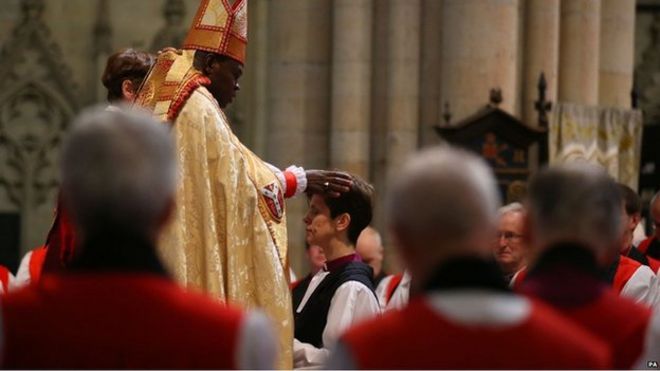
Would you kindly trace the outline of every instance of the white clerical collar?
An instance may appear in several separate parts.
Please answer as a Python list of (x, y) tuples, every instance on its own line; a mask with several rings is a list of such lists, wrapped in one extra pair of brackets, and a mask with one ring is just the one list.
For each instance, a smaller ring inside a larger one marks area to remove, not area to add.
[(528, 299), (521, 296), (509, 293), (495, 292), (483, 290), (457, 290), (453, 292), (444, 291), (431, 293), (426, 298), (427, 303), (437, 312), (451, 320), (468, 325), (482, 325), (505, 326), (515, 325), (527, 320), (531, 312), (531, 303)]

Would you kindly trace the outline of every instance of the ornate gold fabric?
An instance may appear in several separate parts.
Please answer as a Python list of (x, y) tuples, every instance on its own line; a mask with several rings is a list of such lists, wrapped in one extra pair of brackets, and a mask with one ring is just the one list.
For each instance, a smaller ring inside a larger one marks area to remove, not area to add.
[(551, 113), (549, 124), (549, 155), (551, 164), (584, 160), (603, 166), (614, 179), (637, 190), (638, 183), (641, 151), (642, 119), (642, 113), (638, 110), (629, 110), (613, 108), (591, 107), (568, 103), (557, 103)]
[[(192, 66), (190, 55), (185, 51), (182, 55), (164, 53), (159, 56), (156, 67), (161, 63), (162, 71), (152, 70), (139, 94), (136, 102), (154, 111), (154, 115), (163, 120), (173, 119), (172, 130), (175, 139), (181, 180), (177, 194), (175, 216), (160, 238), (159, 252), (167, 267), (177, 280), (189, 287), (197, 288), (223, 300), (249, 308), (259, 308), (269, 315), (278, 331), (281, 351), (278, 366), (282, 368), (292, 368), (293, 322), (290, 293), (288, 288), (286, 216), (281, 184), (269, 167), (241, 143), (231, 130), (227, 119), (215, 100), (204, 86), (191, 84), (199, 74)], [(185, 86), (195, 88), (188, 92)]]
[(135, 104), (152, 111), (155, 116), (162, 121), (174, 121), (183, 105), (195, 89), (202, 85), (207, 85), (211, 82), (198, 71), (193, 68), (194, 50), (182, 50), (180, 51), (168, 51), (160, 54), (156, 62), (148, 74), (135, 100)]
[(236, 0), (232, 2), (227, 0), (202, 0), (194, 19), (192, 26), (184, 42), (183, 48), (207, 51), (229, 56), (244, 64), (245, 59), (247, 40), (247, 0)]

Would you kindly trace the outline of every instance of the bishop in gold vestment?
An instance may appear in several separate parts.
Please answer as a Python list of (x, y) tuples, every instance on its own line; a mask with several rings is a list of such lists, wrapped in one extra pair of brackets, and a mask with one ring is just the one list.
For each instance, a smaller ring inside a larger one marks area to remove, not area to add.
[[(180, 184), (177, 195), (175, 217), (165, 232), (159, 246), (160, 253), (166, 265), (178, 280), (187, 286), (201, 289), (215, 297), (250, 308), (258, 307), (268, 314), (279, 332), (280, 350), (280, 368), (291, 368), (293, 335), (292, 309), (287, 276), (287, 238), (285, 208), (281, 183), (268, 165), (243, 145), (234, 134), (218, 102), (207, 88), (212, 86), (211, 80), (194, 66), (195, 53), (200, 50), (228, 56), (242, 63), (247, 33), (247, 2), (236, 0), (231, 4), (221, 0), (203, 0), (182, 52), (168, 51), (161, 54), (139, 93), (136, 103), (153, 111), (155, 116), (169, 123), (175, 140), (180, 174)], [(204, 22), (227, 22), (212, 27)]]

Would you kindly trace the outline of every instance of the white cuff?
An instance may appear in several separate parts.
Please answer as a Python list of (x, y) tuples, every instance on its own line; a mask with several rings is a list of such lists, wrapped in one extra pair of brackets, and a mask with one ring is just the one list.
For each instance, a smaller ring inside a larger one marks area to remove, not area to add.
[[(294, 196), (304, 193), (307, 187), (307, 180), (306, 173), (304, 168), (293, 165), (287, 168), (286, 170), (292, 173), (296, 178), (297, 184), (296, 191)], [(285, 192), (286, 194), (286, 189)]]

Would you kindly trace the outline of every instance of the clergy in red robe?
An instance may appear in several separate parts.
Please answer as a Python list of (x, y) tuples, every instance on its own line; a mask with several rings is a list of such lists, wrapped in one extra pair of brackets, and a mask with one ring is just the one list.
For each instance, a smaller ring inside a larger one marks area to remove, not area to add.
[(144, 114), (125, 111), (94, 110), (85, 113), (78, 119), (63, 149), (62, 166), (62, 203), (70, 213), (78, 241), (66, 273), (42, 276), (38, 283), (8, 294), (1, 302), (3, 347), (1, 357), (3, 368), (56, 369), (194, 369), (271, 368), (275, 365), (276, 339), (265, 315), (256, 312), (246, 313), (213, 300), (202, 294), (188, 292), (173, 281), (163, 267), (156, 253), (155, 242), (172, 213), (177, 179), (173, 142), (166, 127)]
[(544, 305), (509, 291), (503, 275), (492, 258), (492, 244), (499, 201), (497, 188), (489, 166), (474, 155), (451, 148), (437, 148), (421, 153), (405, 164), (392, 187), (388, 200), (389, 221), (401, 256), (413, 277), (411, 290), (416, 293), (404, 309), (387, 313), (382, 317), (357, 326), (343, 336), (328, 365), (330, 369), (345, 368), (370, 369), (525, 369), (606, 368), (610, 366), (610, 354), (604, 343)]
[[(550, 305), (594, 335), (607, 343), (613, 356), (613, 367), (617, 369), (631, 368), (642, 352), (651, 310), (617, 294), (604, 278), (607, 267), (611, 267), (620, 254), (621, 238), (625, 223), (622, 217), (622, 200), (617, 183), (601, 169), (583, 164), (573, 164), (544, 170), (536, 174), (529, 184), (527, 222), (533, 259), (525, 282), (522, 288), (523, 292)], [(623, 274), (637, 267), (627, 267), (629, 262), (622, 257), (617, 267)], [(621, 280), (615, 285), (620, 286)]]

